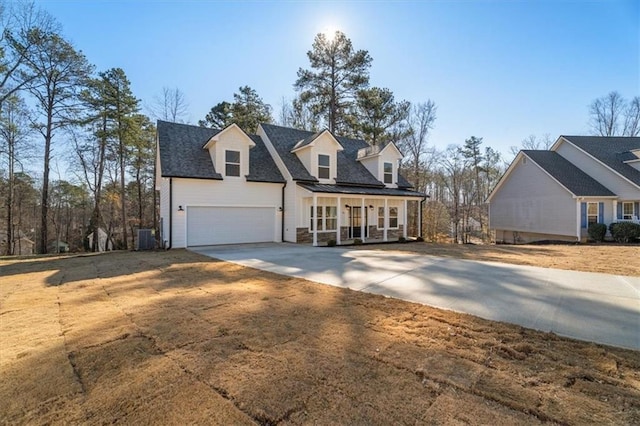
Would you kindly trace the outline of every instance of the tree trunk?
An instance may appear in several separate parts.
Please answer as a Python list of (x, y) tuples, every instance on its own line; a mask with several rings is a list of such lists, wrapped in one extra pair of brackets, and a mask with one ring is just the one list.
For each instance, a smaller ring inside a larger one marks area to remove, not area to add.
[(44, 164), (42, 194), (41, 199), (41, 217), (40, 242), (39, 254), (47, 254), (48, 228), (48, 212), (49, 190), (49, 171), (51, 143), (52, 138), (53, 104), (50, 100), (47, 115), (47, 124), (45, 136)]
[(15, 254), (14, 243), (13, 217), (12, 217), (14, 198), (14, 141), (10, 140), (8, 145), (9, 151), (9, 182), (8, 194), (6, 202), (7, 212), (7, 224), (6, 222), (7, 238), (6, 255), (11, 255)]

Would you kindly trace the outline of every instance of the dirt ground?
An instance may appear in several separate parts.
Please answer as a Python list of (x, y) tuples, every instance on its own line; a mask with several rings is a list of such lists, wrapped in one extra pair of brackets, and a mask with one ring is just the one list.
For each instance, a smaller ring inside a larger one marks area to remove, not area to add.
[(0, 261), (0, 424), (122, 423), (129, 424), (490, 424), (640, 424), (640, 353), (562, 338), (558, 336), (401, 301), (308, 282), (209, 259), (190, 252), (175, 250), (169, 252), (117, 253), (83, 256)]
[(640, 245), (623, 245), (611, 243), (565, 245), (561, 244), (539, 245), (471, 245), (410, 242), (411, 243), (379, 244), (355, 246), (351, 248), (369, 249), (398, 250), (445, 257), (450, 257), (474, 260), (488, 261), (590, 272), (595, 272), (631, 276), (640, 276)]

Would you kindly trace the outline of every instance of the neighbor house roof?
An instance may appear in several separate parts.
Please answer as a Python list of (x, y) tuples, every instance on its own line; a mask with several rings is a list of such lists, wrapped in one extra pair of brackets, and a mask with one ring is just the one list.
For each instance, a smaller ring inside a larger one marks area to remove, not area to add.
[(404, 197), (408, 196), (421, 197), (425, 198), (425, 194), (412, 190), (397, 188), (381, 188), (349, 186), (341, 185), (306, 183), (300, 182), (298, 185), (312, 192), (342, 194), (374, 195), (391, 196), (400, 196)]
[(615, 194), (556, 152), (543, 150), (523, 150), (522, 153), (528, 157), (544, 170), (563, 186), (576, 196), (615, 196)]
[[(260, 124), (294, 180), (306, 182), (319, 182), (316, 178), (310, 174), (295, 153), (290, 152), (300, 141), (310, 141), (319, 135), (309, 131), (293, 129), (269, 124)], [(375, 178), (360, 162), (356, 161), (358, 150), (369, 146), (366, 142), (362, 140), (336, 136), (337, 140), (344, 149), (337, 152), (337, 175), (336, 184), (346, 186), (361, 186), (385, 188), (384, 184)], [(398, 188), (409, 188), (413, 187), (398, 173)]]
[(625, 158), (630, 159), (629, 153), (634, 150), (640, 149), (640, 137), (612, 137), (590, 136), (563, 136), (561, 137), (586, 152), (612, 169), (636, 185), (640, 187), (640, 171), (629, 165), (623, 162)]
[[(175, 177), (223, 180), (222, 175), (215, 170), (208, 150), (203, 147), (211, 138), (220, 132), (220, 130), (184, 124), (174, 123), (159, 120), (157, 124), (159, 152), (161, 167), (161, 173), (163, 177)], [(256, 135), (248, 135), (255, 144), (249, 151), (249, 171), (247, 181), (284, 183), (285, 181), (260, 137)]]

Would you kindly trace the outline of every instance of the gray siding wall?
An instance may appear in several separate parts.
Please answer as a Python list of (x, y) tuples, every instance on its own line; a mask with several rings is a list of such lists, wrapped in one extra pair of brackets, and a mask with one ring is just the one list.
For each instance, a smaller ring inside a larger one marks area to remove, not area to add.
[(618, 196), (620, 200), (637, 200), (640, 196), (640, 189), (636, 187), (620, 176), (569, 143), (563, 141), (556, 150), (559, 154), (592, 177)]
[(527, 158), (524, 164), (521, 158), (510, 175), (493, 197), (490, 204), (490, 227), (495, 230), (505, 230), (557, 235), (577, 236), (577, 202), (570, 193), (550, 177), (531, 160)]

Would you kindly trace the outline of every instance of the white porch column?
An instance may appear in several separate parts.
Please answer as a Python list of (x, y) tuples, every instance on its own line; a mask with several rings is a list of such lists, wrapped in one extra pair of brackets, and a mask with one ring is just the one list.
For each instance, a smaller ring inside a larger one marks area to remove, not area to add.
[(403, 211), (403, 224), (404, 222), (403, 229), (403, 236), (405, 239), (406, 241), (407, 235), (407, 230), (408, 226), (407, 221), (407, 204), (408, 202), (405, 198), (404, 202)]
[(612, 201), (613, 212), (612, 215), (612, 223), (616, 222), (617, 220), (617, 200), (615, 199), (613, 200)]
[(312, 224), (313, 242), (313, 246), (317, 246), (318, 245), (317, 240), (317, 196), (315, 192), (313, 195), (313, 204), (311, 218), (312, 216)]
[(341, 245), (341, 225), (342, 227), (341, 220), (342, 212), (341, 208), (342, 206), (341, 202), (341, 198), (342, 197), (338, 196), (337, 201), (337, 222), (336, 241), (337, 245)]
[(418, 207), (417, 211), (418, 216), (417, 221), (418, 219), (418, 228), (417, 233), (418, 233), (417, 237), (423, 237), (422, 232), (422, 216), (423, 214), (422, 209), (423, 205), (421, 200), (417, 201), (416, 200)]
[(366, 220), (365, 215), (366, 217), (365, 210), (365, 200), (363, 196), (361, 199), (361, 222), (360, 226), (361, 230), (361, 239), (364, 243), (365, 239), (365, 224)]
[(384, 200), (383, 226), (383, 241), (388, 241), (388, 200), (386, 197)]

